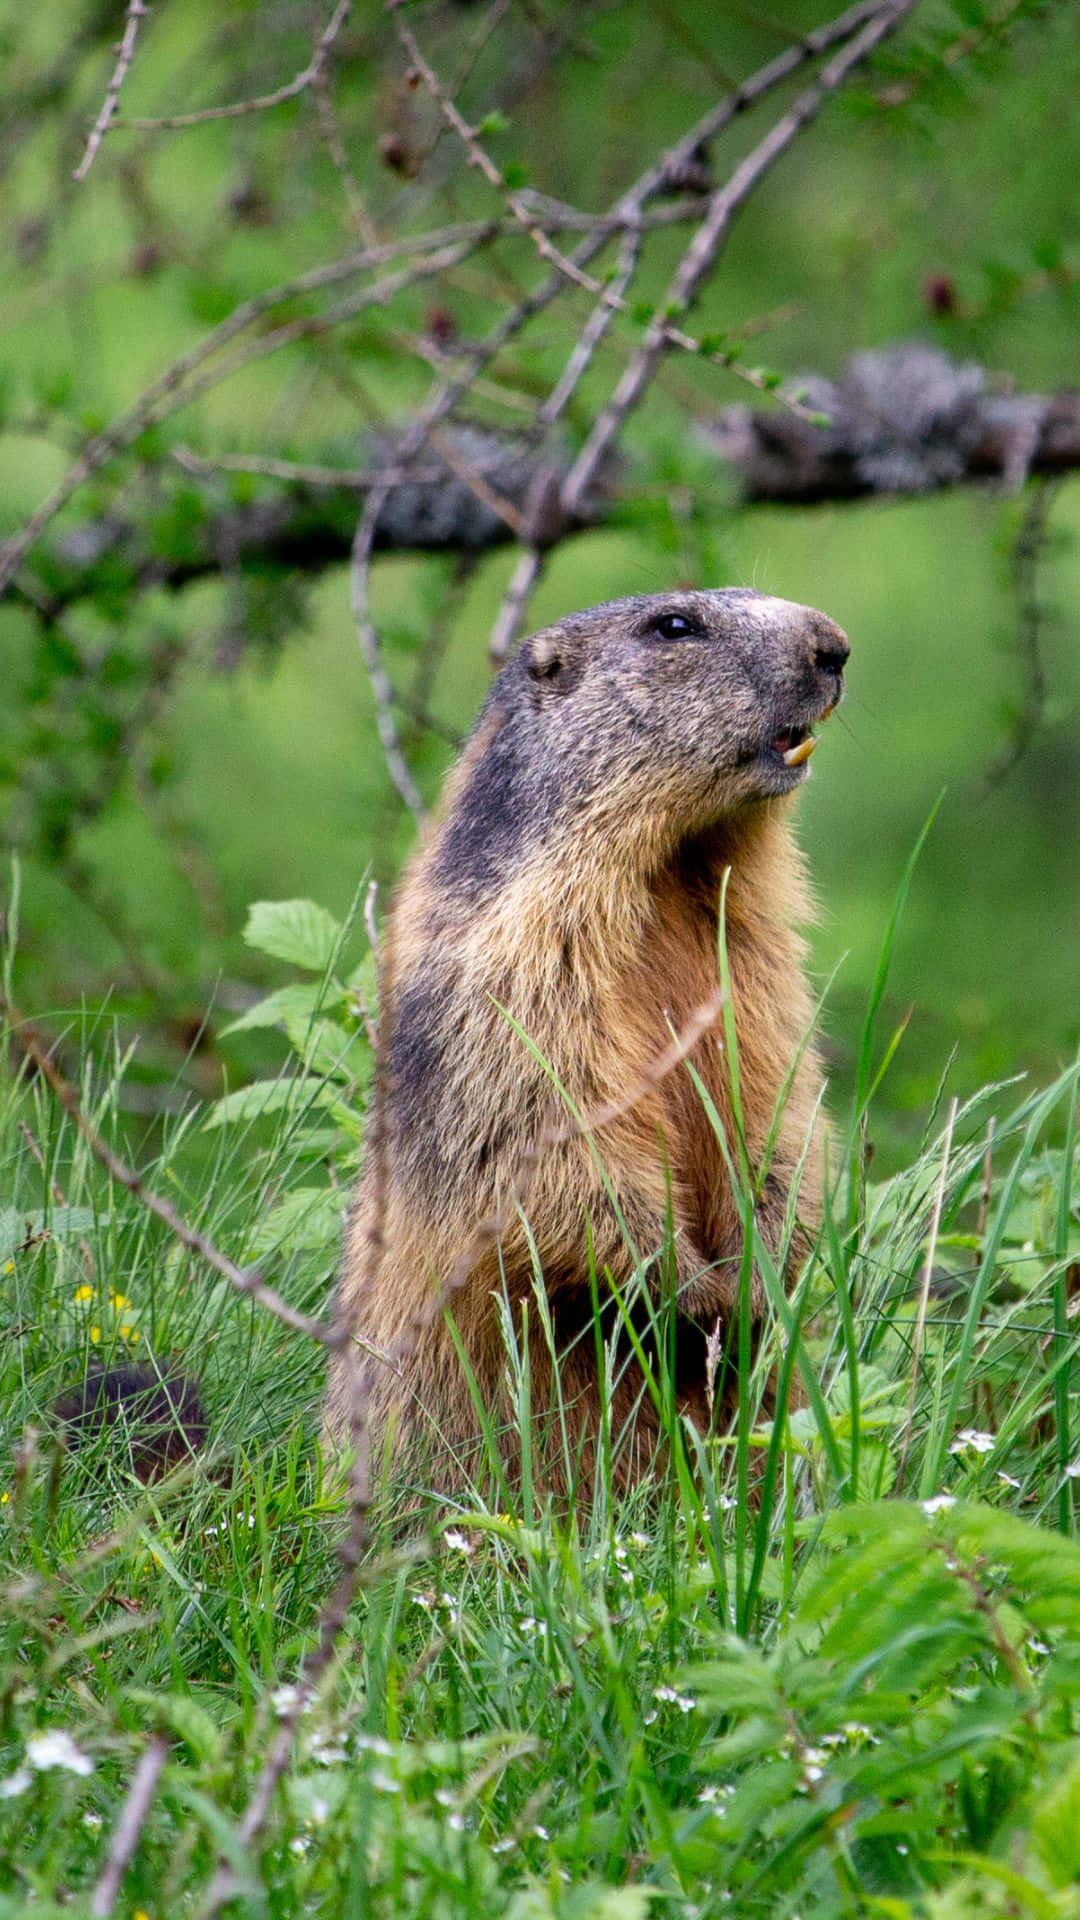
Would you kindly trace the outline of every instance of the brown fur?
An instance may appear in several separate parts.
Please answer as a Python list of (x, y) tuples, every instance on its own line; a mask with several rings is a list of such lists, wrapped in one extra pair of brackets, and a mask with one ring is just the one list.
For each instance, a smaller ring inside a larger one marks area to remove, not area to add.
[[(512, 1202), (542, 1132), (569, 1120), (550, 1074), (581, 1112), (625, 1097), (717, 986), (717, 923), (722, 876), (730, 868), (726, 924), (747, 1156), (758, 1169), (782, 1086), (812, 1017), (797, 926), (810, 913), (806, 881), (790, 828), (788, 795), (802, 778), (769, 743), (824, 716), (840, 696), (847, 640), (821, 613), (735, 589), (624, 600), (576, 615), (530, 639), (498, 681), (447, 788), (439, 822), (405, 874), (388, 926), (385, 1194), (381, 1255), (368, 1282), (375, 1203), (373, 1176), (360, 1183), (349, 1227), (337, 1301), (362, 1352), (376, 1433), (392, 1433), (397, 1465), (426, 1484), (450, 1487), (476, 1466), (479, 1422), (445, 1318), (436, 1312), (411, 1355), (388, 1365), (408, 1319), (423, 1315), (490, 1215), (507, 1216), (454, 1297), (453, 1318), (484, 1402), (503, 1420), (506, 1357), (495, 1296), (505, 1292), (519, 1340), (527, 1302), (533, 1408), (550, 1405), (552, 1361), (537, 1322), (533, 1254)], [(587, 1271), (590, 1239), (597, 1273), (624, 1289), (642, 1260), (655, 1297), (667, 1219), (674, 1220), (678, 1402), (700, 1423), (706, 1418), (704, 1339), (717, 1320), (730, 1326), (744, 1233), (720, 1146), (686, 1065), (680, 1065), (596, 1136), (616, 1207), (585, 1139), (567, 1138), (538, 1158), (519, 1197), (535, 1244), (556, 1336), (571, 1449), (589, 1457), (601, 1413)], [(795, 1075), (758, 1210), (765, 1243), (777, 1249), (787, 1200), (820, 1089), (819, 1063), (808, 1048)], [(618, 1474), (632, 1480), (655, 1455), (658, 1422), (635, 1367), (626, 1367), (610, 1408), (612, 1431), (629, 1424)], [(736, 1152), (728, 1076), (717, 1027), (691, 1055)], [(812, 1144), (801, 1191), (793, 1267), (820, 1218), (820, 1166)], [(347, 1369), (338, 1360), (330, 1383), (328, 1429), (346, 1437)], [(565, 1481), (558, 1445), (541, 1443), (539, 1470), (549, 1485)], [(674, 638), (663, 617), (680, 616), (693, 631)], [(751, 1311), (762, 1311), (760, 1280), (754, 1276)]]

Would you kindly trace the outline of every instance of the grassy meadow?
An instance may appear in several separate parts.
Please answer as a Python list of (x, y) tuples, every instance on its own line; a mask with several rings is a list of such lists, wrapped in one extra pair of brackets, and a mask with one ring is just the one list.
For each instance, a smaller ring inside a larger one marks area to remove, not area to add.
[[(766, 1336), (718, 1358), (740, 1376), (737, 1428), (704, 1439), (680, 1425), (671, 1403), (662, 1310), (645, 1365), (670, 1440), (665, 1470), (631, 1496), (614, 1490), (620, 1435), (608, 1433), (572, 1512), (505, 1478), (494, 1438), (487, 1470), (450, 1505), (379, 1497), (346, 1631), (311, 1692), (296, 1693), (346, 1525), (341, 1478), (318, 1454), (319, 1348), (210, 1275), (100, 1163), (39, 1079), (8, 1084), (0, 1122), (5, 1180), (3, 1402), (16, 1441), (0, 1500), (3, 1745), (0, 1913), (95, 1913), (139, 1757), (156, 1754), (154, 1789), (120, 1880), (123, 1913), (215, 1912), (404, 1915), (720, 1915), (1067, 1916), (1078, 1912), (1080, 1555), (1074, 1527), (1080, 1447), (1072, 1308), (1080, 1246), (1075, 1159), (1076, 1068), (1037, 1092), (998, 1088), (930, 1113), (919, 1149), (886, 1181), (866, 1177), (865, 1124), (892, 1041), (866, 1018), (850, 1123), (837, 1116), (831, 1206), (820, 1248), (788, 1301), (752, 1226), (754, 1183), (747, 1185), (748, 1239), (771, 1296)], [(294, 1306), (318, 1315), (328, 1295), (344, 1193), (359, 1152), (358, 1096), (372, 1064), (355, 991), (372, 985), (328, 915), (295, 902), (254, 913), (248, 934), (289, 966), (289, 987), (243, 1019), (285, 1018), (296, 1071), (177, 1117), (143, 1179), (239, 1261), (253, 1260)], [(121, 1424), (64, 1453), (52, 1410), (57, 1394), (99, 1364), (176, 1363), (200, 1378), (211, 1444), (144, 1486)], [(123, 1140), (123, 1056), (84, 1083), (83, 1109), (107, 1140)], [(282, 1715), (299, 1710), (291, 1759), (254, 1835), (246, 1811)], [(542, 1419), (509, 1330), (507, 1361), (525, 1452)], [(771, 1422), (761, 1398), (772, 1366), (795, 1387), (793, 1413)], [(204, 1135), (199, 1179), (185, 1179), (192, 1130)]]

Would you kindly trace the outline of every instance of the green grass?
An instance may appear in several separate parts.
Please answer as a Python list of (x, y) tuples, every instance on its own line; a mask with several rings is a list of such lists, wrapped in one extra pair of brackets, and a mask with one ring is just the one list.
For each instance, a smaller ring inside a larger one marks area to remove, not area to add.
[[(1077, 1068), (1042, 1089), (988, 1088), (946, 1117), (942, 1098), (908, 1164), (883, 1184), (867, 1179), (860, 1151), (866, 1102), (888, 1044), (866, 1021), (860, 1103), (833, 1128), (843, 1175), (816, 1258), (788, 1301), (759, 1241), (753, 1241), (773, 1310), (758, 1352), (736, 1340), (741, 1412), (734, 1432), (700, 1439), (678, 1424), (659, 1309), (647, 1379), (669, 1436), (667, 1464), (648, 1488), (613, 1493), (610, 1433), (576, 1516), (547, 1508), (526, 1474), (408, 1519), (381, 1508), (341, 1648), (301, 1714), (295, 1748), (260, 1836), (245, 1846), (239, 1823), (334, 1578), (344, 1499), (318, 1458), (320, 1354), (195, 1263), (99, 1163), (39, 1080), (7, 1074), (0, 1103), (3, 1470), (0, 1549), (0, 1913), (86, 1912), (140, 1754), (158, 1732), (168, 1755), (115, 1910), (156, 1919), (203, 1911), (218, 1859), (236, 1871), (236, 1913), (476, 1916), (849, 1916), (1077, 1915), (1080, 1872), (1080, 1566), (1072, 1470), (1080, 1461), (1072, 1304), (1080, 1245), (1074, 1165)], [(332, 924), (293, 905), (254, 915), (249, 935), (307, 975), (281, 1002), (297, 1068), (284, 1093), (240, 1096), (172, 1118), (144, 1168), (146, 1179), (237, 1260), (253, 1259), (295, 1306), (321, 1312), (333, 1273), (335, 1220), (358, 1158), (356, 1107), (366, 1070), (361, 1018)], [(210, 1418), (211, 1447), (148, 1487), (133, 1478), (119, 1428), (65, 1456), (48, 1410), (93, 1362), (149, 1354), (199, 1374)], [(82, 1100), (107, 1138), (119, 1138), (124, 1058), (86, 1078)], [(771, 1424), (761, 1398), (774, 1365), (801, 1384), (796, 1411)], [(508, 1328), (508, 1357), (525, 1441), (541, 1417)], [(107, 1032), (72, 1028), (66, 1050), (105, 1059)], [(75, 1742), (52, 1766), (36, 1739), (49, 1730)], [(931, 1239), (925, 1325), (916, 1331)]]

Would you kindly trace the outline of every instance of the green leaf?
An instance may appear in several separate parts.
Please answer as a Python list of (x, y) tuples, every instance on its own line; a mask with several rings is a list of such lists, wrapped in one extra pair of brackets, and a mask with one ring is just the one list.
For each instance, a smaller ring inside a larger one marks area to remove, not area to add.
[(341, 925), (324, 909), (306, 898), (272, 902), (268, 901), (256, 902), (250, 908), (244, 936), (246, 942), (261, 951), (317, 973), (324, 973), (329, 967), (341, 936)]
[(300, 1023), (310, 1025), (323, 999), (321, 986), (295, 983), (279, 989), (262, 999), (222, 1029), (223, 1036), (243, 1031), (281, 1026), (288, 1030)]
[(258, 1224), (251, 1243), (252, 1258), (260, 1258), (272, 1251), (318, 1250), (336, 1245), (349, 1195), (344, 1190), (316, 1187), (301, 1187), (294, 1190), (266, 1214)]
[(297, 1076), (255, 1082), (223, 1097), (214, 1103), (204, 1123), (206, 1128), (211, 1129), (233, 1124), (246, 1124), (263, 1117), (290, 1109), (301, 1110), (336, 1108), (337, 1097), (333, 1089), (305, 1076)]
[(148, 1709), (155, 1724), (176, 1734), (190, 1749), (194, 1757), (201, 1762), (213, 1762), (220, 1754), (223, 1742), (222, 1731), (203, 1706), (191, 1696), (174, 1693), (159, 1694), (142, 1688), (126, 1689), (126, 1697), (139, 1706)]
[(7, 1262), (24, 1244), (47, 1237), (59, 1238), (68, 1235), (89, 1233), (99, 1224), (108, 1224), (109, 1214), (97, 1215), (91, 1208), (57, 1207), (47, 1214), (39, 1210), (23, 1210), (7, 1207), (0, 1209), (0, 1260)]

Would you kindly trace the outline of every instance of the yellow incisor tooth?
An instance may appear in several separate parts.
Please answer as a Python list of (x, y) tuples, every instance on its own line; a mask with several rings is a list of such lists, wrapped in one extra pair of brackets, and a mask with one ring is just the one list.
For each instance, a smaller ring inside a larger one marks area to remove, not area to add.
[(784, 763), (789, 767), (795, 767), (799, 766), (809, 759), (816, 746), (817, 742), (814, 736), (808, 735), (803, 741), (783, 754)]

